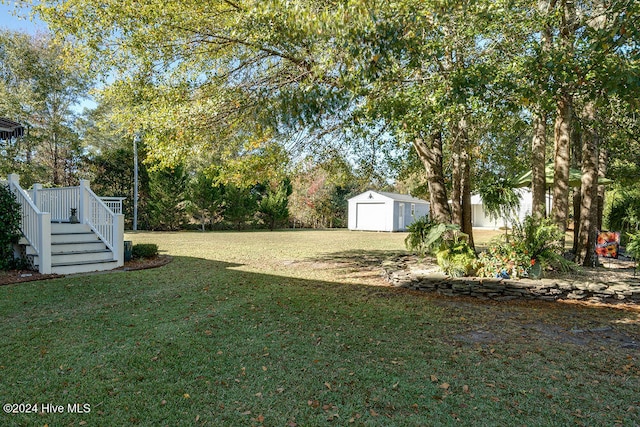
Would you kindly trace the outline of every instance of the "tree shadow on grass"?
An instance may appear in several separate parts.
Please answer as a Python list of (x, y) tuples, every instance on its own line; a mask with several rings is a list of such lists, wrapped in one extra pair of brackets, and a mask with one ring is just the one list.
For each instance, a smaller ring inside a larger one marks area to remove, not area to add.
[(369, 269), (374, 268), (380, 268), (383, 262), (388, 259), (395, 258), (402, 255), (406, 255), (407, 251), (393, 251), (371, 250), (346, 250), (348, 251), (333, 252), (322, 256), (309, 259), (309, 261), (340, 264), (346, 267), (361, 268), (365, 268)]

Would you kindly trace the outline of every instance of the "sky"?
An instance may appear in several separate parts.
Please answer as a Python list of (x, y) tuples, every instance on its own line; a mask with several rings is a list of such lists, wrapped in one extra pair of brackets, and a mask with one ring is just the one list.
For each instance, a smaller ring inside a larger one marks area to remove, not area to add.
[[(0, 4), (0, 28), (15, 31), (26, 32), (32, 34), (39, 32), (45, 32), (47, 28), (46, 24), (39, 20), (32, 20), (28, 16), (30, 9), (16, 8), (13, 1), (4, 0), (4, 4)], [(18, 16), (15, 15), (17, 9)]]
[[(47, 32), (48, 28), (46, 24), (38, 19), (33, 19), (28, 16), (30, 11), (30, 8), (15, 8), (14, 1), (4, 0), (0, 0), (11, 4), (0, 4), (0, 30), (6, 30), (17, 31), (32, 34), (42, 33)], [(85, 98), (78, 104), (71, 107), (76, 113), (80, 113), (86, 108), (95, 108), (96, 104), (91, 98)]]

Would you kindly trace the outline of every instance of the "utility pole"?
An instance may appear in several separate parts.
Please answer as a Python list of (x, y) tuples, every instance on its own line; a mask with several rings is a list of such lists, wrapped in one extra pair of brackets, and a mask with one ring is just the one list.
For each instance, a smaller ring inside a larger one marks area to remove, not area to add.
[(137, 231), (138, 204), (138, 161), (137, 144), (140, 137), (138, 132), (136, 132), (133, 139), (134, 168), (134, 196), (133, 205), (133, 231)]

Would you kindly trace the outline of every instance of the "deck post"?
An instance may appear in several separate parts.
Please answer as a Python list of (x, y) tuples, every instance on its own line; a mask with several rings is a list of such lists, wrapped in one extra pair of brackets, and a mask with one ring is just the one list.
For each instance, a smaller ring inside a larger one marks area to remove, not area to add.
[(81, 179), (79, 185), (79, 189), (80, 193), (79, 198), (79, 207), (78, 211), (79, 221), (84, 224), (89, 223), (89, 198), (86, 193), (86, 189), (90, 189), (90, 182), (87, 180)]
[(14, 173), (7, 175), (7, 181), (11, 183), (14, 183), (19, 185), (19, 175)]
[(39, 234), (38, 239), (41, 245), (38, 249), (39, 257), (39, 272), (42, 274), (52, 274), (51, 241), (51, 213), (45, 212), (41, 212), (37, 214), (38, 216), (38, 232)]
[(34, 183), (32, 187), (31, 196), (31, 198), (35, 205), (38, 206), (38, 192), (43, 189), (43, 185), (39, 183)]
[(117, 262), (117, 266), (120, 267), (124, 265), (124, 214), (115, 214), (113, 224), (113, 240), (114, 238), (113, 246), (114, 258)]

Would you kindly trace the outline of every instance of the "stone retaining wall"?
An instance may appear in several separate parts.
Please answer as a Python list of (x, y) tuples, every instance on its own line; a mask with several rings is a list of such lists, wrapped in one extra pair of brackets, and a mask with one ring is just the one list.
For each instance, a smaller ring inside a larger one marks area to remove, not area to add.
[(452, 296), (457, 295), (463, 295), (500, 301), (506, 301), (518, 298), (523, 299), (535, 299), (553, 301), (560, 299), (577, 300), (586, 300), (596, 302), (623, 303), (640, 304), (640, 277), (628, 281), (608, 282), (588, 282), (553, 279), (543, 279), (539, 280), (523, 279), (517, 280), (469, 277), (454, 278), (441, 274), (415, 272), (408, 268), (406, 257), (383, 262), (383, 275), (392, 285), (409, 289), (436, 292), (440, 294)]

